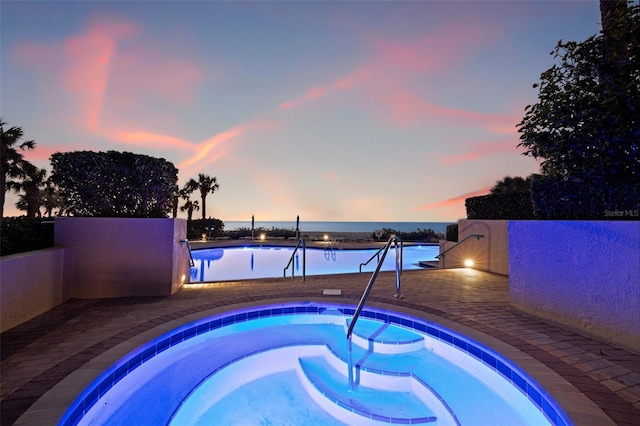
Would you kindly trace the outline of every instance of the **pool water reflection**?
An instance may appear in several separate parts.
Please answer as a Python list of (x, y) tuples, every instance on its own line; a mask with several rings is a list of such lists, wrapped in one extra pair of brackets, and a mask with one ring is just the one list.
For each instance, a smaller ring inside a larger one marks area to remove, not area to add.
[[(191, 282), (225, 281), (277, 277), (282, 277), (285, 267), (288, 263), (294, 249), (290, 247), (264, 246), (260, 247), (241, 247), (202, 249), (193, 251), (195, 266), (191, 268)], [(361, 263), (367, 262), (379, 249), (340, 249), (306, 248), (306, 275), (323, 275), (349, 273), (358, 273)], [(403, 270), (421, 269), (419, 261), (435, 261), (439, 250), (438, 245), (405, 245), (402, 258), (402, 266)], [(392, 247), (386, 257), (381, 270), (390, 271), (395, 269), (395, 251)], [(299, 250), (294, 257), (294, 268), (295, 276), (302, 276), (303, 253)], [(362, 267), (362, 272), (371, 272), (376, 268), (377, 259), (373, 259), (368, 265)], [(291, 266), (287, 271), (287, 276), (291, 276)]]

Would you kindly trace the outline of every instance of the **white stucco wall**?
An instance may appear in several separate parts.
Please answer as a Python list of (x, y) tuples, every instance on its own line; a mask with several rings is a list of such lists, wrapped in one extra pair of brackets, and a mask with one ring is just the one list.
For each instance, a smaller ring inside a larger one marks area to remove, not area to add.
[(513, 308), (609, 341), (620, 346), (640, 353), (640, 222), (619, 221), (509, 221), (510, 299)]
[[(440, 258), (440, 268), (446, 269), (464, 267), (464, 260), (469, 259), (474, 261), (474, 269), (505, 275), (509, 275), (508, 221), (504, 220), (473, 220), (463, 219), (458, 221), (458, 242), (473, 234), (483, 235), (481, 239), (471, 238), (451, 250)], [(453, 246), (456, 243), (440, 241), (440, 253)]]
[(5, 256), (0, 259), (0, 333), (5, 331), (31, 319), (61, 304), (69, 298), (69, 291), (64, 281), (63, 270), (65, 250), (60, 248), (52, 248)]
[(77, 298), (95, 298), (172, 295), (182, 286), (183, 276), (188, 280), (189, 274), (189, 260), (185, 245), (179, 242), (186, 238), (186, 221), (182, 219), (110, 218), (55, 218), (55, 245), (67, 247), (69, 251), (69, 260), (65, 268), (71, 284), (71, 296)]

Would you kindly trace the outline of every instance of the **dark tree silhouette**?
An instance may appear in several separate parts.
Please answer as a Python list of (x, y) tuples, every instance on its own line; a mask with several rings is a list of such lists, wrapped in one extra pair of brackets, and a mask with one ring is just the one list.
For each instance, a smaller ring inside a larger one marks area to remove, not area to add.
[(6, 123), (0, 119), (0, 137), (1, 141), (0, 150), (0, 158), (2, 171), (0, 174), (0, 218), (2, 218), (4, 213), (4, 206), (6, 193), (16, 182), (10, 179), (18, 179), (23, 178), (27, 175), (25, 169), (31, 164), (24, 159), (22, 151), (34, 148), (36, 144), (33, 140), (20, 142), (23, 137), (23, 130), (19, 127), (12, 127), (5, 131)]
[(603, 31), (581, 42), (559, 42), (552, 53), (559, 62), (541, 74), (540, 83), (533, 86), (539, 88), (538, 103), (525, 107), (525, 116), (518, 126), (521, 142), (519, 146), (526, 148), (524, 154), (540, 159), (542, 175), (534, 177), (532, 184), (532, 196), (536, 211), (542, 218), (575, 219), (600, 219), (607, 210), (623, 209), (637, 209), (640, 204), (640, 195), (637, 190), (640, 185), (640, 60), (640, 6), (631, 3), (602, 1), (601, 6), (603, 21)]
[(529, 192), (531, 183), (531, 176), (527, 177), (527, 178), (507, 176), (497, 182), (490, 190), (491, 194), (501, 194), (521, 192)]
[(26, 212), (27, 218), (40, 218), (42, 215), (40, 209), (44, 204), (44, 188), (46, 184), (46, 175), (47, 173), (45, 169), (40, 169), (31, 165), (26, 168), (26, 177), (20, 182), (16, 182), (12, 184), (12, 189), (19, 193), (22, 191), (23, 193), (19, 195), (19, 199), (16, 205), (17, 208)]
[(213, 193), (219, 189), (216, 177), (211, 177), (207, 175), (200, 173), (197, 180), (191, 179), (187, 182), (186, 186), (200, 190), (201, 197), (202, 219), (206, 219), (206, 198), (209, 193), (213, 194)]
[(191, 194), (197, 189), (197, 183), (192, 179), (185, 184), (185, 185), (179, 192), (179, 196), (185, 201), (184, 205), (180, 207), (180, 211), (187, 212), (187, 221), (191, 223), (193, 212), (200, 209), (198, 201), (192, 201), (190, 198)]

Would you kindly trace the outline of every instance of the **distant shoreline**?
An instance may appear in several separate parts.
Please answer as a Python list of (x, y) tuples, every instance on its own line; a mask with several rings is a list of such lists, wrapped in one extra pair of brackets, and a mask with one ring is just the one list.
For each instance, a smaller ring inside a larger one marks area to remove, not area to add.
[[(377, 230), (391, 229), (397, 232), (406, 232), (406, 233), (429, 229), (439, 233), (445, 233), (447, 226), (456, 222), (353, 222), (341, 221), (337, 222), (327, 221), (305, 221), (301, 220), (299, 223), (299, 229), (301, 234), (320, 233), (343, 234), (354, 233), (367, 233), (371, 235)], [(272, 229), (296, 229), (296, 221), (261, 221), (255, 220), (253, 225), (256, 230), (260, 228), (267, 232)], [(253, 224), (249, 221), (222, 221), (225, 225), (225, 231), (232, 231), (240, 229), (247, 229), (251, 230)]]

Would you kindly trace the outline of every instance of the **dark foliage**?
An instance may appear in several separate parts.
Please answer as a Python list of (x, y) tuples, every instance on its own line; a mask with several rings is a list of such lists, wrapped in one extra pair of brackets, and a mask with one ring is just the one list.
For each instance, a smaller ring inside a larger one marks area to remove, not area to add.
[(532, 194), (538, 215), (545, 218), (601, 219), (607, 210), (640, 208), (637, 196), (633, 194), (640, 185), (640, 6), (619, 2), (606, 12), (605, 31), (580, 43), (560, 41), (552, 53), (559, 62), (541, 75), (541, 82), (533, 87), (539, 87), (538, 103), (526, 107), (526, 115), (518, 126), (522, 147), (526, 148), (525, 154), (542, 160), (541, 167), (544, 178), (540, 178)]
[(224, 224), (220, 219), (211, 218), (209, 219), (200, 219), (187, 221), (187, 238), (193, 240), (197, 240), (201, 239), (203, 234), (212, 237), (223, 236)]
[(561, 178), (554, 176), (535, 176), (532, 183), (532, 190), (535, 214), (539, 219), (606, 220), (640, 220), (640, 192), (637, 187), (624, 186), (612, 188), (608, 184), (606, 178), (599, 176), (591, 176), (587, 178), (572, 177), (568, 178)]
[(496, 183), (490, 190), (490, 194), (501, 194), (519, 192), (530, 192), (530, 189), (532, 176), (528, 176), (527, 178), (506, 176), (506, 177), (496, 182)]
[(167, 217), (172, 211), (178, 172), (172, 163), (165, 160), (132, 153), (111, 151), (105, 152), (78, 151), (66, 153), (56, 153), (51, 156), (52, 174), (51, 179), (59, 188), (69, 215), (77, 216), (104, 217), (141, 217), (160, 218)]
[[(381, 241), (387, 241), (393, 233), (400, 238), (404, 242), (412, 241), (416, 242), (420, 241), (427, 242), (436, 242), (440, 239), (443, 239), (444, 235), (442, 233), (438, 233), (431, 229), (417, 229), (414, 231), (406, 232), (402, 231), (398, 231), (387, 228), (382, 229), (383, 234), (380, 238)], [(376, 236), (373, 233), (372, 238), (377, 240)]]
[[(266, 236), (273, 237), (293, 238), (296, 237), (295, 229), (281, 228), (273, 228), (269, 229), (261, 227), (254, 229), (254, 235), (256, 238), (263, 234)], [(252, 234), (250, 228), (239, 228), (229, 231), (225, 231), (224, 235), (229, 237), (232, 239), (239, 239), (242, 237), (251, 236)], [(302, 234), (299, 236), (304, 237)]]
[(2, 256), (53, 247), (53, 235), (54, 226), (52, 220), (33, 219), (21, 216), (19, 217), (7, 217), (2, 220), (0, 226), (0, 237), (1, 243), (0, 256)]
[(530, 192), (514, 192), (516, 193), (494, 194), (467, 198), (465, 202), (467, 217), (469, 219), (502, 220), (522, 220), (535, 219)]
[(449, 241), (457, 242), (458, 240), (458, 225), (456, 222), (455, 224), (451, 224), (446, 227), (446, 240)]

